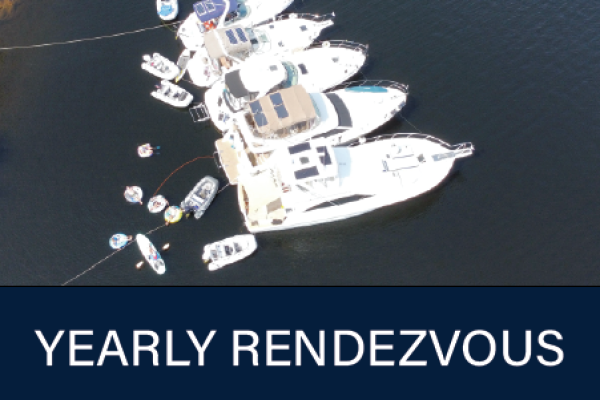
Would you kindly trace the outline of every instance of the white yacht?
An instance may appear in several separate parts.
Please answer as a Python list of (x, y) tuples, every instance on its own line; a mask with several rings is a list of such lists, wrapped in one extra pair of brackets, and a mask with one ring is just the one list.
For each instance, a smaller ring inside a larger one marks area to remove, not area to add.
[(396, 82), (380, 81), (361, 81), (342, 85), (322, 93), (308, 93), (300, 84), (281, 90), (248, 103), (243, 112), (236, 114), (230, 127), (238, 130), (249, 151), (257, 154), (270, 152), (280, 147), (286, 147), (309, 140), (324, 138), (330, 144), (343, 144), (368, 134), (390, 119), (406, 105), (408, 86)]
[(205, 46), (198, 50), (188, 65), (188, 72), (193, 83), (201, 87), (208, 87), (212, 85), (235, 66), (248, 61), (256, 57), (265, 56), (275, 57), (306, 49), (314, 42), (324, 29), (332, 25), (334, 14), (320, 16), (308, 14), (288, 14), (266, 24), (254, 27), (244, 27), (240, 25), (233, 25), (226, 28), (218, 28), (205, 33)]
[(191, 50), (196, 51), (202, 48), (204, 44), (204, 34), (208, 31), (217, 27), (223, 28), (234, 24), (246, 27), (259, 24), (273, 18), (292, 4), (293, 0), (204, 0), (195, 3), (193, 7), (194, 11), (179, 27), (177, 35), (182, 41), (185, 47)]
[(469, 156), (474, 152), (472, 143), (463, 143), (452, 146), (434, 137), (422, 134), (395, 134), (366, 139), (362, 138), (346, 146), (331, 146), (325, 140), (307, 142), (279, 149), (273, 153), (267, 162), (249, 173), (239, 176), (238, 193), (239, 206), (248, 230), (252, 233), (295, 228), (340, 220), (355, 216), (418, 196), (438, 186), (448, 175), (456, 159)]
[(205, 104), (209, 115), (216, 128), (222, 131), (227, 129), (227, 123), (232, 120), (233, 115), (243, 110), (244, 106), (253, 100), (264, 96), (276, 90), (290, 87), (297, 84), (302, 85), (307, 92), (322, 92), (345, 81), (358, 73), (367, 59), (368, 46), (348, 41), (319, 42), (304, 51), (288, 54), (281, 57), (260, 56), (234, 67), (210, 88), (205, 93)]

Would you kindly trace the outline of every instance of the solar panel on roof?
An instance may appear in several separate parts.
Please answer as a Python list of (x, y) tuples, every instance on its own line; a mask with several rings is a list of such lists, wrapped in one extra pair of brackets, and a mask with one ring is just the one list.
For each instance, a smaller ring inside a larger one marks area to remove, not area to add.
[(238, 36), (242, 42), (247, 42), (247, 38), (244, 32), (241, 28), (236, 28), (236, 32)]
[(294, 172), (295, 178), (299, 180), (300, 179), (304, 179), (319, 175), (319, 173), (317, 167), (312, 167), (308, 168), (299, 170)]
[(275, 93), (270, 95), (270, 99), (274, 106), (282, 105), (283, 104), (283, 100), (281, 94), (279, 93)]
[(289, 114), (284, 105), (282, 105), (274, 107), (279, 119), (287, 118), (289, 115)]
[(255, 101), (250, 103), (250, 107), (253, 114), (255, 114), (263, 111), (262, 107), (259, 102), (260, 101)]
[(261, 112), (254, 114), (254, 118), (257, 125), (260, 127), (267, 125), (268, 122), (266, 116)]
[(232, 30), (228, 30), (227, 29), (226, 34), (231, 44), (237, 44), (238, 42)]
[(309, 142), (305, 142), (292, 146), (288, 147), (289, 152), (291, 155), (305, 151), (310, 150), (311, 148), (311, 146)]

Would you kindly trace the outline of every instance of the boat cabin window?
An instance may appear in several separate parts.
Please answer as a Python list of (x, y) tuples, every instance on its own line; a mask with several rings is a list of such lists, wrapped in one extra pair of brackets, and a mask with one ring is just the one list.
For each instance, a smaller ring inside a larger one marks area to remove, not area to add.
[(307, 69), (305, 65), (306, 64), (299, 64), (298, 66), (302, 73), (304, 75), (308, 73)]

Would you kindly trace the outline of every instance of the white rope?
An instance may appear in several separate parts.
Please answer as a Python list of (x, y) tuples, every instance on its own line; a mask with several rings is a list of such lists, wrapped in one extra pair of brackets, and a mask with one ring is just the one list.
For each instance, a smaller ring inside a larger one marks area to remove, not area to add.
[[(110, 258), (130, 245), (136, 242), (137, 239), (134, 239), (122, 248), (118, 249), (93, 265), (79, 274), (63, 283), (61, 286), (65, 286), (71, 282), (77, 279), (88, 272), (92, 270), (97, 266)], [(146, 233), (146, 235), (148, 235), (166, 226), (167, 225), (162, 225), (158, 227), (151, 230)]]
[(154, 27), (144, 28), (132, 31), (102, 36), (73, 40), (61, 42), (55, 42), (43, 44), (24, 46), (19, 46), (0, 48), (0, 51), (12, 50), (17, 49), (26, 49), (46, 47), (58, 45), (72, 44), (81, 42), (90, 41), (100, 40), (101, 39), (118, 37), (127, 35), (161, 28), (167, 26), (179, 24), (181, 22), (173, 22), (175, 23), (163, 24)]

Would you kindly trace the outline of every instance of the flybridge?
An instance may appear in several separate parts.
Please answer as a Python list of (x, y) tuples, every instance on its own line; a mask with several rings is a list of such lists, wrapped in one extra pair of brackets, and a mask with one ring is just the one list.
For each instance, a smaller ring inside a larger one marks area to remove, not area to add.
[[(425, 355), (436, 353), (434, 365), (449, 366), (454, 354), (461, 353), (467, 362), (476, 367), (486, 366), (496, 359), (496, 337), (484, 330), (476, 330), (463, 334), (457, 329), (448, 344), (445, 332), (443, 341), (439, 340), (435, 330), (371, 330), (366, 341), (358, 332), (336, 329), (327, 341), (324, 330), (319, 330), (318, 341), (315, 334), (311, 342), (304, 331), (298, 330), (293, 333), (289, 330), (267, 330), (264, 345), (256, 332), (248, 330), (234, 330), (232, 334), (233, 366), (247, 365), (260, 366), (259, 350), (265, 352), (266, 366), (278, 366), (283, 367), (292, 365), (291, 343), (294, 343), (295, 366), (302, 366), (302, 354), (309, 353), (315, 363), (320, 366), (326, 366), (326, 356), (331, 357), (331, 351), (326, 352), (326, 343), (333, 341), (333, 366), (351, 366), (359, 363), (365, 353), (365, 341), (369, 346), (369, 366), (408, 366), (423, 367), (429, 365)], [(158, 366), (160, 362), (167, 366), (191, 366), (196, 358), (198, 366), (205, 366), (206, 352), (217, 331), (212, 329), (201, 341), (193, 331), (187, 329), (188, 343), (178, 343), (179, 354), (191, 343), (196, 351), (175, 361), (173, 350), (174, 346), (173, 331), (166, 330), (166, 358), (161, 357), (159, 347), (160, 339), (157, 332), (146, 330), (134, 330), (132, 349), (126, 352), (116, 331), (109, 330), (97, 358), (91, 359), (94, 349), (92, 344), (94, 332), (90, 330), (70, 330), (68, 334), (69, 366), (103, 366), (108, 356), (118, 358), (122, 366), (140, 366), (140, 354), (144, 352), (152, 356), (152, 366)], [(532, 331), (528, 330), (511, 335), (504, 329), (501, 341), (504, 361), (510, 366), (519, 367), (527, 364), (532, 358)], [(546, 341), (548, 336), (554, 337), (553, 342), (562, 340), (562, 334), (553, 330), (545, 330), (537, 335), (537, 360), (542, 366), (550, 367), (560, 365), (564, 358), (563, 349)], [(65, 332), (61, 330), (50, 340), (41, 331), (35, 330), (36, 334), (46, 354), (46, 366), (54, 366), (53, 356)], [(395, 337), (405, 337), (401, 352), (395, 352), (393, 342)], [(513, 341), (518, 343), (518, 357), (510, 353), (510, 345)], [(223, 346), (216, 345), (211, 354), (221, 350)], [(458, 341), (462, 341), (462, 350), (456, 349)], [(473, 342), (479, 342), (478, 347), (472, 346)], [(130, 333), (125, 343), (129, 344)], [(524, 352), (520, 347), (524, 341)], [(178, 341), (184, 335), (178, 334)], [(415, 353), (418, 348), (425, 349)]]

